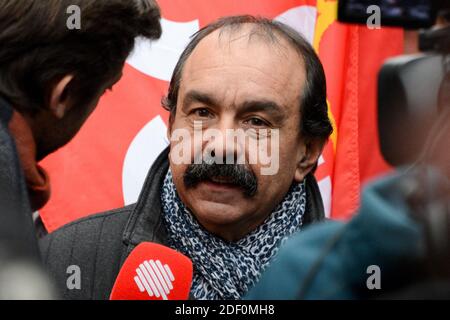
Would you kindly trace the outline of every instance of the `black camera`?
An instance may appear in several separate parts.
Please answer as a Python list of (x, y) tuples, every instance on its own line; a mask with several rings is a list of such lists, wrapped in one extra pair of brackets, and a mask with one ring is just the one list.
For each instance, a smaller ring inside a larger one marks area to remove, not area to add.
[(415, 162), (423, 151), (431, 132), (432, 128), (449, 106), (448, 102), (450, 66), (449, 54), (450, 34), (450, 26), (435, 30), (428, 30), (421, 32), (419, 39), (421, 49), (421, 53), (396, 57), (387, 60), (382, 67), (378, 76), (378, 122), (381, 150), (384, 157), (390, 164), (398, 166)]

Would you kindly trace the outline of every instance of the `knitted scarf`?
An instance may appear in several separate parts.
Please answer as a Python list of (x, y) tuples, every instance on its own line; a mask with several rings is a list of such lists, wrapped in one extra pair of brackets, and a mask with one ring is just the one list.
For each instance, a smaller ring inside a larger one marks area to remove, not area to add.
[(194, 277), (190, 293), (198, 300), (225, 300), (240, 299), (258, 280), (262, 272), (276, 254), (282, 243), (291, 235), (300, 229), (306, 205), (305, 183), (293, 184), (284, 199), (266, 219), (263, 223), (237, 242), (227, 242), (210, 233), (201, 226), (190, 211), (186, 208), (179, 198), (172, 178), (172, 174), (169, 170), (164, 181), (161, 192), (161, 201), (165, 226), (167, 230), (169, 239), (169, 245), (190, 258), (194, 266)]

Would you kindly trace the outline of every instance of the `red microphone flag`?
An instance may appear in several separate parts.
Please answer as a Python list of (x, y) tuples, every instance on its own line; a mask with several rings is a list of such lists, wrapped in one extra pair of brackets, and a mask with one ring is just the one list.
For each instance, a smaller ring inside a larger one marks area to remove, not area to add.
[(193, 266), (191, 260), (182, 254), (174, 250), (158, 244), (145, 242), (138, 245), (131, 253), (123, 265), (116, 280), (110, 296), (110, 300), (184, 300), (188, 299), (192, 281), (193, 271)]

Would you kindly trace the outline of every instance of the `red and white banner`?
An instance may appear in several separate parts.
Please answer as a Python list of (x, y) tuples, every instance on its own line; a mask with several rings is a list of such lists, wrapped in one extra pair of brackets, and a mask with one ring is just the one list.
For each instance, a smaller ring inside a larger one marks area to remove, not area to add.
[(110, 93), (105, 94), (96, 110), (73, 141), (63, 148), (43, 161), (42, 165), (49, 171), (52, 183), (52, 196), (50, 202), (40, 213), (45, 225), (50, 232), (67, 223), (90, 214), (130, 204), (136, 201), (147, 173), (154, 159), (168, 143), (166, 136), (167, 112), (163, 110), (160, 103), (162, 96), (166, 94), (171, 74), (180, 54), (194, 32), (221, 16), (241, 14), (261, 15), (285, 22), (303, 34), (319, 53), (327, 74), (329, 113), (335, 127), (335, 131), (323, 154), (316, 174), (322, 193), (327, 214), (334, 218), (348, 218), (358, 206), (361, 186), (366, 180), (390, 169), (380, 155), (376, 116), (376, 75), (384, 59), (401, 53), (403, 49), (402, 30), (384, 28), (380, 30), (370, 30), (362, 26), (343, 25), (336, 21), (337, 1), (327, 0), (188, 0), (158, 0), (162, 13), (163, 36), (160, 40), (152, 43), (142, 39), (137, 39), (135, 49), (128, 59), (123, 72), (123, 77)]

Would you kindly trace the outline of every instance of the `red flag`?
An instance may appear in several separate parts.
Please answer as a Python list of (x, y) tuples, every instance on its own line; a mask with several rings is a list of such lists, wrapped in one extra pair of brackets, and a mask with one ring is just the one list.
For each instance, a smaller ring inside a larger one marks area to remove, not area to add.
[[(318, 42), (318, 51), (326, 73), (328, 90), (327, 94), (330, 105), (331, 115), (335, 125), (335, 132), (327, 148), (334, 150), (327, 153), (333, 155), (333, 161), (328, 161), (329, 166), (320, 170), (330, 170), (332, 179), (331, 218), (349, 218), (355, 211), (359, 204), (360, 191), (364, 182), (389, 170), (389, 166), (382, 158), (378, 136), (376, 95), (377, 91), (377, 74), (384, 60), (389, 57), (403, 53), (403, 33), (401, 29), (386, 28), (370, 30), (365, 26), (361, 26), (342, 24), (336, 21), (335, 4), (319, 1), (323, 5), (319, 10), (319, 14), (323, 13), (326, 28)], [(319, 18), (318, 25), (322, 22)]]

